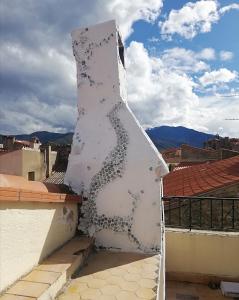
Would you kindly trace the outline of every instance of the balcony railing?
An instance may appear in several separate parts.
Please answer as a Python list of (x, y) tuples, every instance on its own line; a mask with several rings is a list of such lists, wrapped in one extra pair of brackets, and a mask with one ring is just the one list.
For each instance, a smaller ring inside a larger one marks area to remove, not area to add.
[(229, 198), (207, 197), (185, 197), (183, 196), (177, 197), (171, 196), (173, 197), (163, 197), (164, 202), (165, 222), (166, 227), (170, 227), (190, 229), (208, 230), (225, 231), (239, 231), (239, 198)]

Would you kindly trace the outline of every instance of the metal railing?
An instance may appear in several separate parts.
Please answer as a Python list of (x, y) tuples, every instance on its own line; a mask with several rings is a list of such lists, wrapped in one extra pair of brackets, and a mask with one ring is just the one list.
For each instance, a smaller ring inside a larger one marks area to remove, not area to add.
[(239, 198), (229, 198), (207, 197), (198, 197), (172, 196), (170, 197), (163, 197), (164, 204), (164, 208), (165, 222), (166, 227), (170, 227), (190, 229), (208, 230), (227, 231), (239, 231)]

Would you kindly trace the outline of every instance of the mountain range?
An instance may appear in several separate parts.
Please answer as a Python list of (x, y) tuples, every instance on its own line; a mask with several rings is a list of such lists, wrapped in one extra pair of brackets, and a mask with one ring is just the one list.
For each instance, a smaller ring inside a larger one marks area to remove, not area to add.
[[(203, 147), (203, 143), (209, 139), (213, 138), (214, 135), (201, 132), (195, 130), (180, 126), (176, 127), (166, 126), (157, 127), (146, 129), (146, 132), (157, 148), (161, 150), (174, 147), (178, 147), (182, 144), (187, 144), (196, 147)], [(34, 132), (30, 134), (25, 134), (15, 135), (16, 139), (23, 140), (29, 140), (33, 137), (38, 137), (41, 143), (47, 143), (49, 142), (55, 144), (71, 144), (72, 140), (73, 134), (72, 132), (66, 133), (58, 133), (43, 131), (37, 131), (39, 132)], [(2, 136), (0, 134), (0, 143)]]
[(215, 135), (205, 133), (201, 132), (181, 126), (176, 127), (166, 126), (159, 126), (161, 127), (156, 127), (148, 129), (146, 129), (146, 132), (151, 139), (159, 150), (165, 149), (173, 147), (178, 147), (182, 144), (187, 144), (196, 147), (203, 147), (203, 143), (208, 140), (213, 138)]

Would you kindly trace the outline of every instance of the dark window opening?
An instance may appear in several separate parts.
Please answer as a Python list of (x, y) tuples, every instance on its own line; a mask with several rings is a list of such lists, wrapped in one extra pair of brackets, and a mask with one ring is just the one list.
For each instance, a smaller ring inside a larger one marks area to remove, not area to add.
[(118, 33), (118, 48), (120, 59), (122, 63), (123, 67), (125, 67), (124, 60), (124, 47), (120, 36)]
[(31, 181), (35, 181), (35, 172), (28, 172), (28, 180)]

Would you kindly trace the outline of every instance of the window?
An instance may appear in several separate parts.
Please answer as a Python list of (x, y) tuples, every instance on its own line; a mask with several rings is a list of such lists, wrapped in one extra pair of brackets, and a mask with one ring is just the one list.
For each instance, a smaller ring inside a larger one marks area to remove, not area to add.
[(28, 180), (31, 181), (35, 181), (35, 172), (28, 172)]

